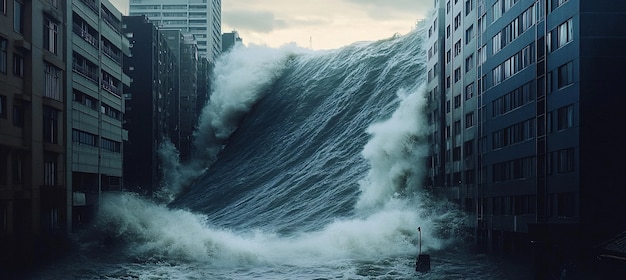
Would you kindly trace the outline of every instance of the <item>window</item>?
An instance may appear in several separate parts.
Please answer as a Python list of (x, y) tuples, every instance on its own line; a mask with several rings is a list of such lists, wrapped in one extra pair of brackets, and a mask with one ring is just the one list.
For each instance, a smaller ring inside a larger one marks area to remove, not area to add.
[(455, 16), (454, 21), (454, 30), (456, 31), (461, 25), (461, 16), (460, 12)]
[(62, 83), (61, 78), (61, 70), (51, 64), (45, 63), (45, 73), (44, 77), (45, 83), (45, 87), (44, 96), (55, 100), (62, 101), (61, 86)]
[(449, 99), (447, 102), (446, 100), (446, 113), (450, 113), (451, 109), (451, 104)]
[(474, 63), (474, 58), (473, 53), (466, 58), (465, 63), (465, 72), (467, 72), (472, 69), (473, 69)]
[(58, 139), (58, 111), (50, 107), (44, 106), (43, 111), (43, 140), (47, 143), (56, 144)]
[(465, 100), (471, 99), (474, 95), (474, 84), (473, 82), (469, 84), (465, 87)]
[(23, 57), (17, 54), (14, 54), (13, 57), (13, 75), (20, 78), (23, 78), (24, 72), (24, 61)]
[(557, 109), (557, 130), (562, 130), (568, 128), (573, 127), (573, 105), (568, 106)]
[(472, 11), (473, 7), (473, 0), (466, 0), (465, 3), (465, 14), (466, 16)]
[(50, 52), (55, 54), (57, 53), (58, 43), (58, 24), (50, 19), (46, 18), (44, 21), (44, 48)]
[(454, 108), (456, 109), (460, 107), (461, 105), (461, 95), (459, 94), (454, 97)]
[(502, 15), (502, 6), (500, 2), (500, 0), (497, 0), (492, 7), (493, 15), (493, 20), (494, 22), (499, 19)]
[(8, 65), (7, 58), (7, 54), (8, 40), (2, 37), (0, 37), (0, 73), (6, 74), (7, 72), (7, 63)]
[(471, 127), (474, 126), (474, 112), (471, 112), (465, 115), (465, 127), (466, 129)]
[(564, 149), (557, 152), (558, 160), (558, 172), (560, 173), (564, 173), (573, 172), (574, 170), (574, 151), (573, 147), (568, 149)]
[(462, 121), (458, 120), (454, 122), (454, 134), (456, 135), (460, 135), (461, 133), (461, 122)]
[(2, 95), (0, 95), (0, 118), (2, 118), (6, 119), (7, 117), (6, 109), (7, 107), (7, 103), (6, 105), (7, 100), (6, 96)]
[(7, 1), (5, 0), (0, 0), (0, 13), (4, 15), (6, 15)]
[(17, 127), (23, 127), (24, 123), (24, 109), (22, 105), (20, 104), (14, 104), (13, 109), (13, 125)]
[(474, 153), (474, 140), (472, 139), (465, 142), (464, 143), (464, 155), (465, 157), (472, 156)]
[(493, 54), (495, 54), (499, 52), (501, 50), (502, 42), (501, 36), (502, 34), (503, 33), (499, 32), (492, 38), (492, 44)]
[(478, 65), (482, 65), (486, 60), (486, 45), (483, 45), (482, 47), (478, 49), (477, 53), (478, 59), (477, 61)]
[(446, 13), (449, 13), (451, 9), (451, 5), (450, 1), (447, 1), (446, 8)]
[(573, 64), (571, 61), (563, 65), (558, 68), (558, 76), (557, 85), (559, 89), (560, 89), (573, 83)]
[(471, 26), (467, 28), (465, 34), (465, 44), (467, 45), (473, 37), (474, 36), (473, 25), (469, 25)]
[(121, 151), (121, 143), (116, 141), (104, 138), (102, 138), (102, 149), (112, 152), (116, 153), (120, 153)]
[(455, 52), (454, 55), (455, 57), (459, 55), (461, 52), (461, 39), (460, 39), (455, 43), (454, 48)]
[(572, 19), (569, 19), (558, 27), (558, 34), (557, 39), (559, 48), (572, 41), (573, 37), (573, 26)]
[(86, 132), (74, 129), (72, 132), (72, 140), (74, 143), (83, 144), (90, 146), (97, 147), (97, 139), (96, 135)]
[(451, 34), (451, 28), (449, 24), (446, 28), (446, 38), (449, 38)]
[(44, 164), (44, 185), (47, 186), (55, 186), (57, 183), (57, 178), (56, 174), (57, 170), (57, 165), (56, 161), (45, 161)]
[(455, 147), (453, 150), (453, 161), (460, 161), (461, 159), (461, 147), (459, 146), (460, 147)]
[(15, 32), (22, 33), (23, 31), (23, 10), (22, 3), (18, 2), (19, 1), (14, 1), (14, 19), (13, 23)]
[(448, 50), (446, 53), (446, 63), (450, 63), (451, 61), (451, 50)]
[(455, 83), (459, 81), (461, 78), (461, 68), (459, 67), (454, 70), (454, 81)]

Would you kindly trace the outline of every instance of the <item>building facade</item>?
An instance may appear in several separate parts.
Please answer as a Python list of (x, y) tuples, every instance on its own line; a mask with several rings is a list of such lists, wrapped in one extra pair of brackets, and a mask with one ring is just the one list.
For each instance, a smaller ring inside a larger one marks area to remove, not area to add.
[(229, 33), (223, 33), (222, 36), (222, 53), (226, 52), (232, 48), (237, 44), (243, 44), (242, 38), (239, 35), (237, 31), (233, 31)]
[(48, 0), (44, 1), (0, 1), (0, 227), (2, 265), (16, 262), (26, 264), (51, 256), (62, 239), (95, 210), (102, 191), (121, 189), (122, 167), (122, 142), (127, 135), (122, 126), (123, 103), (122, 87), (129, 84), (130, 79), (121, 72), (122, 56), (129, 51), (127, 42), (121, 35), (121, 14), (107, 1), (85, 0), (69, 2)]
[(66, 84), (66, 44), (63, 40), (67, 33), (64, 1), (0, 1), (0, 8), (0, 269), (12, 268), (10, 264), (17, 261), (33, 261), (35, 250), (40, 250), (45, 254), (45, 248), (35, 248), (34, 243), (53, 239), (66, 233), (71, 229), (71, 192), (65, 176), (66, 164), (66, 102), (68, 98), (65, 94)]
[(461, 204), (471, 217), (469, 226), (475, 234), (478, 243), (488, 248), (514, 252), (528, 252), (533, 244), (539, 247), (579, 248), (600, 241), (626, 229), (625, 205), (621, 202), (626, 198), (622, 159), (626, 154), (626, 149), (618, 137), (609, 136), (607, 132), (624, 127), (619, 106), (625, 101), (619, 83), (619, 69), (625, 61), (626, 31), (618, 22), (626, 13), (626, 3), (611, 1), (547, 0), (438, 0), (428, 36), (428, 94), (429, 98), (428, 117), (431, 129), (432, 148), (428, 162), (429, 173), (425, 183)]
[(123, 163), (123, 142), (127, 140), (127, 131), (123, 129), (122, 123), (124, 111), (123, 89), (130, 84), (130, 78), (124, 74), (122, 64), (124, 56), (129, 54), (128, 40), (122, 35), (121, 13), (107, 0), (81, 0), (72, 2), (68, 8), (68, 25), (72, 31), (67, 38), (68, 46), (67, 50), (68, 68), (72, 70), (67, 76), (68, 92), (72, 97), (72, 102), (67, 102), (68, 117), (67, 122), (67, 150), (68, 161), (67, 166), (68, 173), (67, 180), (73, 191), (73, 221), (80, 224), (89, 220), (96, 210), (103, 191), (122, 191)]
[(129, 132), (128, 141), (125, 146), (126, 150), (124, 154), (124, 184), (126, 189), (151, 196), (158, 185), (161, 177), (157, 150), (165, 139), (171, 139), (173, 135), (169, 135), (172, 115), (170, 109), (172, 100), (177, 96), (178, 86), (174, 80), (179, 70), (174, 53), (168, 46), (167, 39), (153, 23), (144, 16), (125, 16), (123, 20), (123, 32), (128, 39), (131, 46), (131, 56), (124, 60), (123, 66), (132, 80), (130, 88), (125, 97), (124, 129)]
[(130, 3), (130, 16), (136, 16), (145, 15), (160, 28), (167, 29), (176, 29), (194, 35), (197, 41), (199, 56), (207, 58), (210, 64), (213, 64), (221, 52), (222, 45), (221, 40), (221, 0), (132, 0)]

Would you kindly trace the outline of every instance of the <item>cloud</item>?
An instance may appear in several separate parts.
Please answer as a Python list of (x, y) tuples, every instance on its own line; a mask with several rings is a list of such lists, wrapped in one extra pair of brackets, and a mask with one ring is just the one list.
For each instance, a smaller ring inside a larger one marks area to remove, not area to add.
[(263, 33), (269, 33), (275, 30), (289, 27), (285, 20), (276, 17), (274, 13), (267, 11), (234, 10), (230, 10), (228, 11), (223, 11), (222, 17), (223, 21), (226, 25), (239, 29), (243, 29)]
[(373, 19), (388, 19), (400, 14), (404, 15), (409, 14), (415, 15), (417, 17), (433, 7), (433, 0), (343, 0), (346, 2), (360, 7)]

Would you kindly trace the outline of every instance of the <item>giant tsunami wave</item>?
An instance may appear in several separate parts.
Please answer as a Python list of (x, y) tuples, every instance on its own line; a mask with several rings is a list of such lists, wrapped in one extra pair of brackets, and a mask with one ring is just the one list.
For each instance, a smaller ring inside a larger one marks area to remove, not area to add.
[[(274, 49), (261, 46), (238, 47), (221, 57), (215, 67), (210, 102), (203, 111), (196, 137), (196, 153), (192, 162), (181, 164), (170, 158), (164, 193), (176, 199), (168, 205), (149, 201), (130, 194), (110, 195), (103, 200), (96, 231), (88, 236), (106, 234), (106, 246), (117, 246), (116, 256), (142, 263), (177, 264), (200, 263), (218, 275), (231, 275), (241, 267), (265, 267), (258, 272), (265, 275), (277, 267), (291, 271), (296, 267), (344, 275), (356, 274), (354, 263), (366, 263), (383, 259), (395, 259), (404, 265), (415, 256), (418, 235), (416, 228), (421, 225), (425, 251), (441, 248), (447, 241), (440, 233), (442, 228), (449, 229), (461, 223), (462, 217), (448, 207), (432, 199), (421, 190), (428, 127), (423, 116), (425, 67), (422, 32), (416, 32), (375, 42), (364, 42), (329, 51), (312, 51), (290, 46)], [(96, 240), (85, 246), (92, 251), (105, 245)], [(181, 182), (193, 182), (193, 186), (183, 190), (179, 187)], [(397, 263), (382, 266), (394, 267)]]

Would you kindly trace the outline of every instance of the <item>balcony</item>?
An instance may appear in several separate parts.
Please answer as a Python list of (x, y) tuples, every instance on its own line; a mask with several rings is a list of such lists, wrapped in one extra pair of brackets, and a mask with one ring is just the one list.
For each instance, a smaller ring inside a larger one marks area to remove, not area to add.
[(77, 24), (73, 24), (72, 31), (79, 36), (92, 46), (96, 48), (98, 47), (98, 39), (91, 34), (86, 30), (82, 28)]
[(114, 94), (116, 96), (121, 98), (121, 93), (119, 87), (113, 84), (113, 82), (106, 81), (102, 80), (100, 84), (101, 84), (101, 88), (105, 90), (110, 93)]
[(102, 47), (102, 51), (104, 55), (111, 59), (117, 64), (120, 66), (122, 65), (122, 58), (120, 53), (118, 50), (117, 52), (110, 47), (103, 45)]
[(72, 66), (72, 69), (76, 72), (87, 78), (93, 82), (97, 84), (98, 82), (98, 76), (97, 72), (90, 69), (90, 67), (74, 62)]

